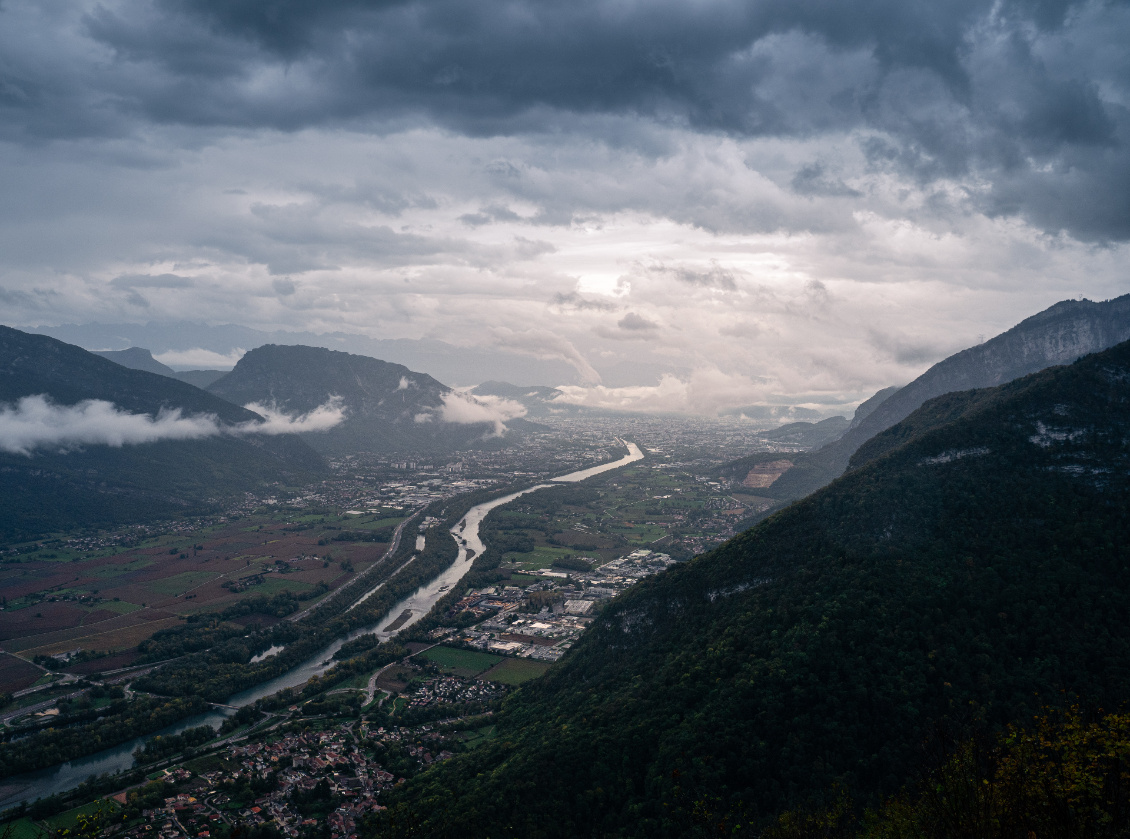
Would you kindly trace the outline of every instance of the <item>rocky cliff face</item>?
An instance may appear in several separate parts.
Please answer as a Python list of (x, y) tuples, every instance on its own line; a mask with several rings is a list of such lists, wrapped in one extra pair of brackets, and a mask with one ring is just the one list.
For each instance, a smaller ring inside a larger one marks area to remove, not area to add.
[(869, 416), (884, 402), (900, 390), (900, 386), (890, 386), (879, 391), (858, 406), (850, 422), (849, 430), (857, 427)]
[(1104, 350), (1130, 339), (1130, 298), (1130, 294), (1107, 301), (1063, 301), (1025, 320), (1006, 332), (980, 345), (962, 351), (936, 364), (911, 383), (877, 402), (883, 391), (861, 406), (869, 409), (861, 418), (857, 417), (843, 437), (807, 457), (801, 469), (795, 469), (781, 477), (778, 488), (792, 498), (803, 497), (841, 475), (848, 467), (855, 452), (868, 440), (903, 420), (929, 400), (947, 393), (997, 386), (1052, 366), (1068, 364), (1088, 354)]
[(147, 349), (138, 347), (131, 347), (125, 350), (103, 351), (92, 351), (93, 354), (107, 359), (130, 369), (142, 370), (172, 378), (176, 378), (175, 371), (153, 358), (151, 351)]
[(983, 344), (960, 352), (936, 364), (907, 386), (878, 405), (857, 427), (857, 434), (864, 435), (855, 446), (900, 421), (930, 399), (949, 392), (996, 386), (1052, 366), (1069, 364), (1087, 354), (1104, 350), (1130, 338), (1130, 294), (1106, 302), (1078, 301), (1063, 301), (1023, 321), (1015, 327)]

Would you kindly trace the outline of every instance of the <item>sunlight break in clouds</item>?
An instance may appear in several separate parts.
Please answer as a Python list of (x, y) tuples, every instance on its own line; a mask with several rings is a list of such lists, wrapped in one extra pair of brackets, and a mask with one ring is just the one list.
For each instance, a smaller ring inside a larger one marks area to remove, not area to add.
[(14, 406), (0, 406), (0, 451), (28, 456), (38, 448), (67, 452), (86, 445), (105, 445), (117, 447), (169, 440), (190, 440), (222, 435), (266, 434), (270, 435), (327, 429), (341, 422), (345, 415), (339, 400), (333, 400), (305, 415), (293, 418), (276, 411), (258, 411), (266, 416), (265, 422), (252, 421), (230, 426), (223, 426), (214, 415), (182, 416), (180, 409), (160, 411), (155, 418), (147, 414), (130, 414), (103, 400), (86, 400), (70, 406), (55, 405), (45, 394), (22, 397)]

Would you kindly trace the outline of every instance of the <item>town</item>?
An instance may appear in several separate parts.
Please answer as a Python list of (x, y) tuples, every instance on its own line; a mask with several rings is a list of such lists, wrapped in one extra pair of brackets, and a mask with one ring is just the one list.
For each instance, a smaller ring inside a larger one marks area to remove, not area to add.
[[(334, 476), (312, 487), (283, 487), (235, 501), (213, 515), (7, 546), (0, 560), (0, 623), (11, 622), (0, 664), (8, 695), (0, 706), (4, 737), (17, 737), (51, 724), (63, 727), (149, 696), (132, 684), (152, 668), (140, 654), (148, 636), (204, 610), (234, 609), (230, 620), (264, 622), (261, 612), (239, 618), (238, 605), (248, 597), (294, 597), (300, 602), (298, 618), (379, 567), (395, 533), (419, 551), (437, 518), (420, 514), (471, 493), (534, 484), (566, 472), (613, 460), (623, 451), (614, 439), (631, 435), (647, 452), (646, 460), (578, 484), (554, 485), (495, 509), (484, 522), (482, 536), (499, 558), (492, 583), (464, 585), (443, 616), (407, 636), (405, 658), (310, 694), (283, 694), (255, 706), (262, 718), (232, 730), (201, 734), (174, 755), (163, 754), (155, 779), (86, 798), (114, 808), (117, 820), (105, 826), (132, 836), (219, 836), (235, 825), (273, 824), (282, 835), (299, 836), (324, 816), (336, 836), (350, 836), (361, 808), (371, 813), (382, 791), (432, 763), (491, 739), (491, 716), (503, 697), (562, 658), (610, 599), (640, 580), (726, 540), (766, 503), (742, 478), (717, 471), (726, 462), (754, 451), (788, 453), (796, 447), (766, 439), (752, 423), (728, 417), (714, 422), (554, 417), (544, 421), (549, 429), (502, 448), (466, 451), (451, 459), (356, 456), (334, 462)], [(72, 822), (88, 803), (74, 809), (75, 797), (62, 792), (17, 820), (27, 828)], [(20, 802), (19, 780), (0, 781), (0, 801)], [(253, 664), (278, 651), (274, 647), (254, 655)]]

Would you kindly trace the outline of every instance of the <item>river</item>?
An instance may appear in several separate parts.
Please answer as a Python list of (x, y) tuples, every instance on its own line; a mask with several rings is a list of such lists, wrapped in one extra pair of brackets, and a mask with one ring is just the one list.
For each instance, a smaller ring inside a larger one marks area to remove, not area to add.
[[(299, 686), (327, 671), (333, 664), (332, 656), (347, 642), (363, 634), (375, 633), (384, 642), (421, 619), (469, 571), (473, 560), (485, 549), (479, 535), (480, 525), (490, 511), (525, 494), (561, 483), (573, 483), (619, 468), (642, 459), (645, 455), (635, 443), (620, 440), (628, 448), (628, 454), (621, 459), (550, 479), (550, 481), (472, 507), (451, 531), (459, 547), (457, 559), (447, 570), (393, 606), (386, 617), (374, 625), (360, 628), (340, 639), (286, 673), (229, 698), (227, 706), (242, 707), (284, 689)], [(178, 733), (190, 727), (209, 725), (217, 729), (224, 719), (234, 713), (230, 708), (220, 708), (215, 711), (186, 719), (166, 728), (92, 755), (53, 767), (0, 780), (0, 810), (34, 799), (70, 790), (92, 775), (129, 770), (133, 766), (133, 752), (153, 736)], [(354, 605), (367, 599), (380, 585), (360, 597)]]

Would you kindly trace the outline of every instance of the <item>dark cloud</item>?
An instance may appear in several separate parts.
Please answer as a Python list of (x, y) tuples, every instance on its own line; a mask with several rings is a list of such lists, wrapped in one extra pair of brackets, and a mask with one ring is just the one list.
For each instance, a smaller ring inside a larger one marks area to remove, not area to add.
[(475, 227), (499, 221), (519, 221), (523, 218), (505, 206), (499, 205), (489, 205), (481, 208), (476, 214), (464, 214), (458, 218), (465, 224)]
[(179, 289), (192, 288), (196, 283), (192, 278), (169, 273), (157, 275), (151, 275), (137, 274), (121, 275), (111, 280), (110, 285), (116, 288), (126, 289), (147, 288), (160, 288)]
[(133, 306), (140, 308), (149, 308), (150, 304), (147, 298), (146, 298), (134, 289), (130, 291), (126, 298), (126, 302)]
[(272, 287), (277, 294), (281, 296), (289, 296), (296, 293), (297, 287), (293, 280), (288, 277), (281, 277), (272, 280)]
[(659, 325), (634, 312), (628, 312), (624, 317), (617, 322), (617, 326), (622, 329), (632, 331), (648, 331), (657, 329)]
[(605, 325), (597, 325), (593, 331), (600, 337), (614, 341), (653, 341), (660, 337), (660, 328), (659, 324), (633, 311), (629, 312), (616, 322), (616, 329)]
[(799, 194), (809, 196), (853, 197), (859, 197), (861, 193), (845, 184), (842, 180), (828, 176), (822, 163), (812, 163), (801, 168), (794, 176), (791, 182), (792, 190)]
[(28, 308), (34, 308), (36, 303), (35, 297), (27, 292), (20, 290), (14, 290), (0, 287), (0, 303), (10, 306), (20, 306)]
[(737, 291), (737, 284), (735, 272), (713, 264), (710, 268), (703, 270), (698, 270), (684, 266), (660, 266), (649, 269), (649, 273), (657, 275), (668, 276), (688, 285), (703, 288), (710, 288), (725, 291)]
[(961, 348), (941, 345), (937, 343), (899, 334), (888, 334), (871, 328), (868, 332), (869, 343), (878, 351), (898, 364), (915, 367), (920, 367), (926, 364), (935, 362)]
[[(93, 7), (55, 55), (20, 47), (20, 25), (49, 31), (59, 23), (22, 5), (10, 17), (0, 80), (0, 135), (19, 142), (93, 135), (112, 137), (151, 123), (233, 129), (297, 129), (337, 125), (384, 133), (427, 122), (471, 136), (586, 130), (575, 117), (612, 114), (738, 136), (808, 139), (830, 132), (857, 138), (873, 167), (924, 182), (952, 180), (977, 184), (975, 204), (989, 214), (1021, 216), (1042, 229), (1096, 241), (1130, 239), (1130, 215), (1125, 186), (1130, 177), (1130, 71), (1126, 58), (1130, 27), (1124, 4), (1054, 0), (860, 0), (851, 4), (826, 0), (715, 0), (621, 5), (593, 0), (554, 4), (539, 0), (386, 0), (377, 3), (354, 0), (118, 0)], [(856, 192), (818, 163), (797, 170), (791, 186), (800, 195), (856, 199)], [(500, 178), (522, 180), (522, 166), (500, 159), (481, 165)], [(395, 214), (412, 202), (401, 195), (373, 195), (374, 209)], [(471, 227), (503, 218), (489, 207), (461, 217)], [(571, 216), (559, 212), (532, 221), (567, 224)]]
[(586, 298), (576, 292), (556, 293), (551, 300), (551, 305), (560, 309), (576, 311), (615, 311), (621, 307), (612, 301)]

